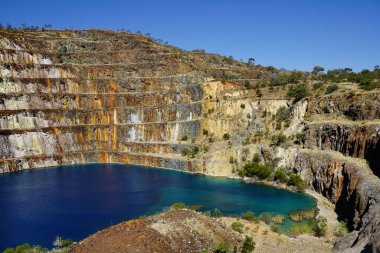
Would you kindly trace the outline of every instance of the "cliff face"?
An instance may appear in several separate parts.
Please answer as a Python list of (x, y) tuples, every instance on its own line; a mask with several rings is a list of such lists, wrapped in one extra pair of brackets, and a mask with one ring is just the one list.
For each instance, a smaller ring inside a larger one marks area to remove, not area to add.
[[(254, 67), (217, 55), (194, 52), (185, 52), (177, 48), (161, 45), (141, 35), (92, 30), (86, 31), (13, 31), (0, 30), (0, 173), (65, 164), (100, 162), (115, 162), (148, 165), (230, 177), (238, 167), (258, 154), (263, 162), (279, 158), (279, 166), (294, 168), (308, 183), (310, 188), (329, 198), (341, 219), (346, 219), (354, 231), (342, 239), (336, 246), (337, 251), (362, 249), (366, 247), (380, 251), (378, 238), (379, 211), (379, 187), (380, 121), (380, 95), (377, 91), (355, 94), (340, 93), (304, 99), (294, 105), (280, 89), (263, 88), (263, 97), (253, 90), (246, 89), (243, 84), (247, 81), (256, 84), (272, 74), (260, 67)], [(282, 146), (271, 145), (271, 136), (281, 132), (288, 136), (288, 142)], [(278, 112), (287, 113), (287, 119), (279, 120)], [(302, 133), (303, 141), (296, 143), (293, 138)]]
[(379, 176), (380, 174), (380, 161), (377, 156), (380, 154), (380, 124), (368, 124), (362, 125), (339, 123), (317, 123), (308, 125), (305, 130), (306, 137), (305, 146), (312, 149), (333, 150), (340, 152), (347, 156), (356, 157), (367, 160), (374, 173)]
[(197, 73), (190, 60), (198, 61), (197, 67), (202, 68), (203, 59), (194, 58), (187, 61), (178, 57), (181, 52), (177, 49), (165, 48), (141, 36), (134, 36), (126, 34), (91, 31), (76, 32), (19, 33), (1, 32), (0, 69), (1, 76), (0, 87), (1, 133), (0, 140), (0, 172), (7, 172), (16, 170), (76, 163), (99, 162), (114, 162), (135, 163), (189, 170), (193, 170), (193, 162), (178, 156), (180, 149), (177, 142), (186, 136), (190, 140), (199, 137), (203, 106), (202, 102), (204, 80), (203, 73)]

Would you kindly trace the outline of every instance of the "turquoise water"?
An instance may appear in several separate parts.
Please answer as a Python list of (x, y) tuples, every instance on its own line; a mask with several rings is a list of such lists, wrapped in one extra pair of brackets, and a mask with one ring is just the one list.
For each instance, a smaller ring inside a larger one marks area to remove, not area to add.
[[(115, 164), (87, 164), (32, 170), (0, 175), (0, 250), (6, 247), (18, 245), (24, 243), (37, 244), (49, 247), (57, 235), (77, 241), (99, 230), (122, 221), (161, 211), (175, 202), (183, 202), (190, 205), (202, 205), (202, 210), (212, 210), (217, 207), (225, 214), (238, 215), (246, 211), (252, 211), (257, 215), (266, 212), (273, 214), (287, 215), (291, 210), (310, 208), (317, 206), (315, 200), (305, 194), (294, 193), (259, 184), (247, 184), (234, 179), (218, 178), (169, 170), (139, 166)], [(282, 225), (281, 230), (286, 230), (287, 225)], [(289, 224), (288, 220), (283, 224)]]

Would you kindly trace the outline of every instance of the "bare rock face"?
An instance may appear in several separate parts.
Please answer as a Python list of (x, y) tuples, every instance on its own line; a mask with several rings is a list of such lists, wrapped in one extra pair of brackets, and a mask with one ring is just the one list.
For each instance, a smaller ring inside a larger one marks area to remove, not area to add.
[(305, 146), (312, 149), (317, 148), (323, 150), (332, 150), (340, 152), (348, 156), (361, 158), (367, 160), (376, 175), (380, 176), (380, 160), (377, 155), (380, 154), (380, 124), (371, 124), (363, 125), (331, 123), (316, 123), (307, 125), (305, 129), (306, 140), (305, 141)]
[(313, 114), (329, 114), (334, 113), (340, 116), (343, 116), (353, 120), (365, 120), (380, 119), (380, 93), (368, 93), (366, 94), (349, 94), (341, 95), (333, 94), (317, 98), (313, 98), (309, 100), (308, 108), (306, 116)]
[(304, 179), (306, 179), (310, 187), (328, 198), (335, 204), (335, 209), (340, 219), (347, 220), (349, 227), (354, 230), (336, 243), (334, 249), (337, 253), (347, 249), (347, 252), (358, 252), (367, 247), (376, 249), (380, 238), (372, 236), (378, 233), (378, 225), (380, 221), (378, 213), (380, 206), (380, 179), (372, 173), (366, 164), (355, 159), (349, 159), (334, 152), (329, 153), (316, 151), (304, 150), (299, 153), (296, 161), (295, 166)]

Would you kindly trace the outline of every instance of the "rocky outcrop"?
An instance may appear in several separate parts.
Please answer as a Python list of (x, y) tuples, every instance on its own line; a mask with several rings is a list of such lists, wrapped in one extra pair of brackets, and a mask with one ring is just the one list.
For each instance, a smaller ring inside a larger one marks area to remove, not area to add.
[(361, 158), (367, 160), (374, 173), (379, 176), (380, 174), (380, 160), (377, 155), (380, 154), (380, 124), (367, 124), (363, 125), (339, 123), (313, 123), (307, 125), (305, 128), (305, 147), (312, 149), (331, 150), (337, 151), (347, 156)]
[(314, 114), (318, 114), (322, 115), (327, 114), (334, 114), (338, 116), (343, 116), (353, 120), (371, 120), (380, 118), (380, 93), (372, 92), (373, 93), (350, 94), (333, 94), (309, 99), (309, 102), (306, 117)]
[(336, 252), (359, 252), (362, 250), (371, 248), (375, 253), (378, 249), (378, 238), (372, 236), (378, 233), (378, 225), (380, 221), (378, 213), (380, 206), (380, 179), (373, 174), (366, 164), (359, 160), (345, 157), (336, 152), (301, 150), (294, 166), (302, 176), (308, 183), (310, 187), (326, 197), (335, 204), (335, 209), (340, 219), (347, 220), (349, 227), (354, 230), (336, 243), (334, 248)]

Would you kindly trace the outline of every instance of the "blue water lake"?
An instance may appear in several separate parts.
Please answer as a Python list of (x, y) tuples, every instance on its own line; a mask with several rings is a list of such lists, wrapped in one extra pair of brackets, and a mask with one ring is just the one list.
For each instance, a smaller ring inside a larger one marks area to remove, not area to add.
[(35, 244), (51, 247), (56, 235), (78, 241), (97, 231), (125, 220), (131, 219), (161, 211), (175, 202), (183, 202), (190, 205), (202, 205), (202, 210), (212, 210), (217, 207), (225, 214), (232, 214), (239, 215), (247, 210), (252, 211), (257, 215), (266, 212), (274, 214), (287, 215), (290, 211), (298, 209), (312, 208), (316, 206), (315, 200), (307, 195), (278, 189), (260, 184), (247, 184), (234, 179), (218, 178), (150, 167), (116, 164), (88, 164), (57, 167), (45, 169), (36, 169), (0, 175), (0, 250), (24, 243)]

